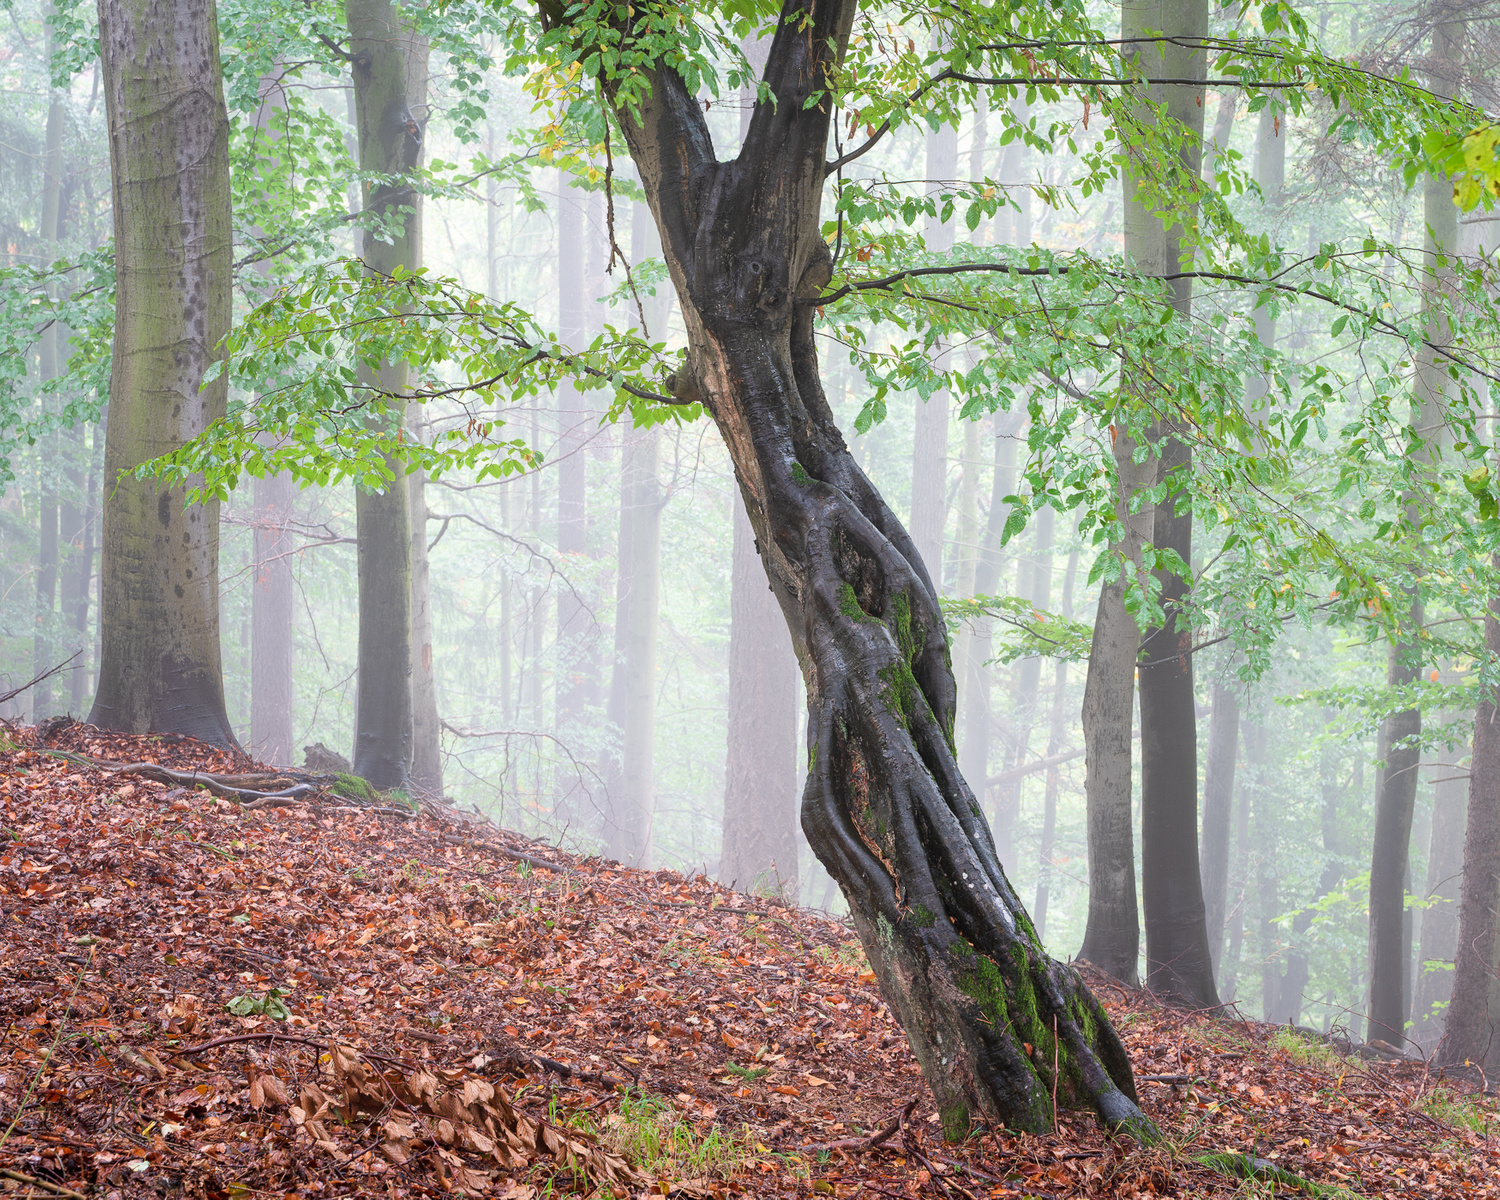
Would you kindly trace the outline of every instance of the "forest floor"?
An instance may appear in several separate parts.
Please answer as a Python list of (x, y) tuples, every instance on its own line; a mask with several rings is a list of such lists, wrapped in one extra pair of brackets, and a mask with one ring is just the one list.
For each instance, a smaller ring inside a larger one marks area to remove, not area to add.
[(1144, 1107), (1166, 1136), (1151, 1149), (1107, 1137), (1087, 1115), (1066, 1114), (1048, 1137), (985, 1132), (960, 1145), (945, 1144), (916, 1065), (845, 925), (668, 871), (642, 872), (571, 857), (453, 811), (405, 817), (362, 809), (329, 793), (252, 811), (192, 788), (115, 774), (54, 752), (220, 772), (247, 766), (192, 742), (112, 736), (75, 725), (0, 760), (0, 1197), (415, 1197), (458, 1192), (523, 1200), (541, 1196), (835, 1197), (1434, 1196), (1500, 1195), (1500, 1119), (1493, 1100), (1418, 1063), (1369, 1062), (1263, 1025), (1166, 1009), (1145, 993), (1093, 979), (1132, 1056)]

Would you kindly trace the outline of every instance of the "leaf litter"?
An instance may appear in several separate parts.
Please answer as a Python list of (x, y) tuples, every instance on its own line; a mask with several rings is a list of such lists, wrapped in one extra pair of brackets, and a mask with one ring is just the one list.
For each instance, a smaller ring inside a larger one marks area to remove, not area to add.
[(319, 789), (268, 811), (148, 774), (121, 775), (85, 762), (156, 763), (171, 772), (253, 772), (257, 765), (184, 738), (125, 737), (75, 725), (0, 756), (0, 1195), (138, 1197), (539, 1196), (835, 1197), (1436, 1196), (1500, 1196), (1500, 1117), (1477, 1081), (1449, 1078), (1419, 1062), (1367, 1062), (1281, 1029), (1165, 1008), (1147, 994), (1090, 976), (1132, 1055), (1144, 1108), (1166, 1135), (1154, 1148), (1110, 1138), (1085, 1114), (1067, 1114), (1045, 1137), (982, 1129), (962, 1145), (945, 1144), (915, 1062), (845, 924), (693, 878), (574, 857), (440, 805), (408, 818)]

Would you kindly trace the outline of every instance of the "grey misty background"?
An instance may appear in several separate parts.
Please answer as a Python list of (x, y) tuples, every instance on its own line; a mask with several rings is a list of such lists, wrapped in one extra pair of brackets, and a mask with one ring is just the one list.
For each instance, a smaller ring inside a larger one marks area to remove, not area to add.
[[(576, 850), (713, 875), (744, 890), (780, 890), (799, 903), (841, 912), (843, 900), (802, 842), (795, 811), (806, 764), (801, 683), (752, 546), (727, 457), (710, 422), (640, 431), (600, 421), (607, 392), (563, 390), (509, 404), (493, 415), (546, 456), (542, 469), (504, 482), (445, 476), (425, 488), (434, 676), (447, 796), (527, 834)], [(1367, 893), (1377, 752), (1375, 717), (1297, 701), (1309, 688), (1382, 683), (1386, 650), (1338, 630), (1288, 625), (1260, 682), (1242, 685), (1228, 645), (1203, 652), (1196, 663), (1200, 771), (1232, 794), (1229, 877), (1220, 951), (1220, 998), (1251, 1014), (1327, 1027), (1354, 1022), (1367, 993)], [(353, 732), (357, 608), (352, 486), (278, 493), (274, 484), (246, 484), (222, 510), (222, 649), (229, 717), (243, 746), (273, 761), (298, 761), (314, 742), (349, 755)], [(1026, 449), (1024, 413), (961, 420), (945, 395), (896, 397), (886, 420), (860, 436), (852, 428), (868, 388), (836, 344), (822, 346), (829, 397), (859, 461), (910, 529), (946, 595), (1021, 595), (1042, 611), (1089, 620), (1098, 593), (1087, 577), (1098, 548), (1080, 543), (1070, 516), (1046, 510), (1003, 547), (998, 536)], [(1053, 955), (1070, 956), (1081, 942), (1087, 905), (1081, 709), (1084, 665), (1034, 658), (987, 664), (988, 626), (971, 626), (955, 637), (961, 759), (1000, 841), (1002, 859)], [(24, 450), (0, 504), (0, 677), (8, 687), (81, 648), (73, 669), (9, 706), (12, 720), (87, 713), (95, 684), (103, 427), (88, 425)], [(469, 201), (425, 200), (423, 254), (430, 271), (528, 308), (567, 340), (634, 319), (606, 265), (605, 197), (552, 170), (539, 171), (545, 211), (527, 212), (507, 187)], [(1421, 226), (1421, 198), (1378, 164), (1314, 141), (1315, 128), (1246, 119), (1243, 93), (1212, 93), (1211, 153), (1239, 153), (1265, 183), (1284, 181), (1281, 204), (1252, 218), (1312, 248), (1369, 221), (1397, 240)], [(1455, 744), (1425, 754), (1412, 839), (1409, 982), (1419, 1041), (1437, 1037), (1453, 951), (1470, 713), (1429, 714), (1429, 740)], [(0, 244), (10, 263), (34, 254), (49, 117), (42, 48), (12, 23), (0, 31), (7, 88), (0, 96)], [(1071, 160), (996, 144), (980, 111), (954, 133), (906, 129), (849, 169), (848, 176), (978, 177), (1039, 186), (1070, 179)], [(63, 100), (61, 244), (93, 248), (110, 234), (109, 167), (96, 67), (84, 68)], [(1121, 213), (1115, 192), (1056, 209), (1021, 191), (1021, 209), (946, 234), (984, 244), (1119, 250)], [(496, 73), (485, 133), (496, 152), (531, 118), (531, 99)], [(626, 792), (649, 809), (649, 838), (624, 845), (600, 834), (602, 815)], [(443, 61), (434, 55), (426, 157), (463, 156), (446, 123)], [(1313, 6), (1330, 51), (1360, 44), (1359, 5)], [(1323, 330), (1286, 315), (1269, 335), (1290, 355), (1326, 351)], [(618, 235), (638, 264), (652, 256), (650, 220), (621, 200)], [(684, 338), (665, 286), (645, 303), (651, 334), (677, 346)], [(619, 751), (624, 737), (649, 738), (648, 779), (625, 781)], [(707, 117), (720, 146), (733, 143), (746, 103), (716, 103)], [(629, 635), (648, 648), (642, 678), (616, 681), (617, 650)], [(329, 75), (318, 101), (341, 122), (350, 119), (344, 80)], [(438, 431), (469, 419), (435, 402), (418, 415)], [(1281, 989), (1289, 969), (1307, 974), (1295, 1011)], [(1480, 217), (1463, 224), (1465, 244), (1477, 247), (1492, 228)]]

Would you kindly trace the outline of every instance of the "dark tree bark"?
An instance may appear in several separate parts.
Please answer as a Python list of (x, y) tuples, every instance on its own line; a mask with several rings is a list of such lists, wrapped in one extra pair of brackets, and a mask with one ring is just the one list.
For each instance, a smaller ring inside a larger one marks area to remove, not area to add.
[[(356, 488), (356, 523), (359, 590), (358, 686), (353, 771), (381, 789), (408, 786), (413, 740), (411, 628), (411, 519), (409, 490), (401, 463), (390, 462), (396, 477), (380, 492)], [(390, 0), (346, 0), (360, 164), (364, 170), (400, 179), (419, 165), (423, 144), (423, 121), (415, 115), (425, 105), (429, 53), (425, 39), (406, 23)], [(371, 274), (391, 275), (397, 268), (413, 269), (421, 263), (421, 197), (414, 187), (401, 184), (366, 185), (364, 208), (387, 212), (404, 207), (413, 209), (389, 242), (371, 233), (361, 239), (362, 257)], [(406, 363), (388, 362), (373, 378), (361, 367), (362, 381), (386, 393), (384, 418), (393, 427), (405, 425)]]
[(702, 397), (725, 440), (771, 583), (789, 626), (809, 694), (809, 769), (801, 819), (812, 848), (847, 896), (862, 945), (932, 1087), (948, 1134), (961, 1137), (976, 1116), (1025, 1130), (1051, 1127), (1053, 1088), (1061, 1105), (1093, 1108), (1107, 1120), (1146, 1133), (1126, 1055), (1103, 1011), (1070, 967), (1049, 960), (1003, 871), (977, 802), (957, 769), (953, 740), (956, 692), (935, 588), (911, 540), (849, 453), (822, 392), (813, 332), (819, 300), (831, 275), (830, 251), (819, 230), (830, 114), (808, 99), (841, 60), (857, 0), (787, 1), (768, 59), (764, 78), (774, 102), (758, 102), (739, 158), (717, 161), (699, 100), (662, 64), (642, 68), (652, 90), (635, 111), (615, 106), (656, 220), (689, 334), (689, 358), (676, 383), (680, 396)]
[(116, 315), (105, 462), (99, 682), (90, 722), (106, 729), (183, 733), (226, 748), (237, 745), (225, 711), (219, 641), (218, 504), (185, 505), (185, 489), (125, 475), (130, 469), (196, 437), (226, 410), (227, 378), (203, 386), (204, 371), (218, 358), (231, 318), (232, 243), (227, 116), (223, 99), (216, 13), (212, 0), (100, 0), (101, 71), (109, 124), (116, 261)]
[(1200, 867), (1211, 958), (1215, 975), (1218, 980), (1224, 940), (1229, 883), (1229, 859), (1232, 801), (1239, 740), (1239, 702), (1236, 692), (1221, 680), (1214, 684), (1204, 787)]
[[(1449, 1066), (1467, 1061), (1491, 1063), (1500, 1047), (1500, 1035), (1490, 1015), (1489, 998), (1496, 967), (1497, 902), (1500, 898), (1500, 695), (1491, 687), (1476, 706), (1470, 768), (1463, 866), (1452, 991), (1442, 1039), (1434, 1061)], [(1484, 620), (1485, 643), (1492, 670), (1500, 656), (1500, 597), (1491, 598)], [(1500, 570), (1499, 554), (1492, 562)]]

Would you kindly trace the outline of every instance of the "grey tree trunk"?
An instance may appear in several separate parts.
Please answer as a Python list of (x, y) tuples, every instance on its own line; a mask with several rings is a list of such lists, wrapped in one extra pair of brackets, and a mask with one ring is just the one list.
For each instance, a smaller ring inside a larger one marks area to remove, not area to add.
[(1416, 984), (1413, 993), (1411, 1038), (1428, 1054), (1442, 1037), (1445, 1011), (1451, 995), (1461, 892), (1467, 789), (1459, 753), (1444, 750), (1434, 763), (1433, 806), (1424, 897), (1429, 906), (1422, 910)]
[[(295, 486), (289, 472), (256, 479), (253, 490), (252, 582), (250, 656), (250, 730), (248, 752), (261, 761), (279, 765), (295, 764), (294, 721), (295, 586), (293, 564), (294, 543), (289, 531)], [(274, 70), (260, 80), (256, 123), (267, 146), (267, 156), (274, 154), (275, 129), (272, 118), (287, 107), (283, 73)], [(271, 265), (267, 261), (258, 267), (267, 274)]]
[[(183, 489), (125, 475), (130, 469), (194, 438), (226, 410), (227, 378), (202, 386), (230, 324), (232, 255), (227, 116), (223, 99), (216, 13), (213, 0), (102, 0), (100, 7), (101, 71), (109, 123), (116, 264), (116, 315), (105, 462), (99, 684), (90, 720), (94, 725), (131, 732), (162, 731), (192, 735), (217, 746), (237, 747), (225, 710), (219, 643), (218, 505), (185, 506)], [(178, 271), (162, 272), (163, 262), (180, 264)]]
[[(1066, 659), (1059, 659), (1055, 666), (1049, 733), (1046, 758), (1052, 761), (1046, 772), (1038, 883), (1033, 915), (1039, 938), (1044, 940), (1055, 845), (1057, 806), (1060, 783), (1059, 764), (1055, 761), (1061, 752), (1067, 721), (1066, 694), (1069, 664)], [(1073, 615), (1073, 596), (1080, 553), (1076, 548), (1070, 553), (1066, 571), (1061, 612), (1065, 618), (1071, 619)]]
[(1239, 701), (1234, 689), (1222, 681), (1216, 681), (1213, 690), (1204, 790), (1200, 868), (1204, 897), (1206, 923), (1215, 978), (1219, 978), (1224, 940), (1229, 884), (1229, 858), (1232, 802), (1239, 737)]
[[(950, 398), (946, 389), (939, 389), (924, 402), (916, 403), (912, 466), (911, 534), (917, 551), (941, 591), (943, 574), (943, 538), (947, 512), (947, 466)], [(926, 167), (928, 180), (953, 180), (957, 169), (957, 131), (949, 125), (926, 135)], [(941, 253), (953, 248), (953, 226), (928, 218), (924, 236), (929, 250)], [(940, 343), (934, 347), (935, 356), (946, 354), (946, 347)]]
[[(966, 673), (966, 685), (960, 694), (962, 709), (959, 749), (961, 770), (967, 780), (984, 781), (988, 777), (991, 740), (991, 676), (986, 664), (992, 646), (989, 623), (977, 621), (969, 635), (968, 656), (959, 660)], [(1021, 418), (1016, 414), (996, 415), (994, 432), (994, 461), (989, 509), (975, 565), (974, 590), (976, 594), (994, 594), (1004, 560), (1000, 542), (1005, 520), (1005, 497), (1014, 493), (1016, 466), (1016, 432)], [(985, 783), (977, 782), (982, 798), (986, 792)]]
[[(43, 435), (39, 462), (39, 534), (33, 644), (34, 675), (42, 675), (65, 656), (57, 638), (56, 606), (59, 570), (59, 437), (54, 430)], [(54, 92), (48, 104), (43, 161), (44, 182), (38, 235), (48, 262), (58, 255), (63, 167), (62, 141), (67, 112), (62, 96)], [(39, 376), (43, 383), (57, 378), (62, 372), (61, 331), (54, 321), (41, 335), (39, 350)], [(38, 721), (53, 713), (53, 679), (43, 679), (32, 688), (33, 717)], [(50, 62), (53, 38), (49, 27), (46, 45)]]
[[(412, 660), (411, 649), (412, 529), (409, 493), (401, 464), (390, 461), (396, 478), (381, 492), (356, 488), (359, 597), (358, 687), (353, 771), (381, 789), (408, 786), (413, 748)], [(414, 114), (425, 105), (428, 74), (428, 44), (388, 0), (346, 0), (361, 169), (401, 179), (420, 164), (424, 122)], [(362, 238), (363, 259), (370, 274), (391, 275), (397, 268), (414, 269), (421, 264), (421, 196), (413, 186), (402, 183), (365, 187), (364, 208), (391, 214), (401, 206), (413, 209), (389, 242), (371, 232)], [(405, 362), (387, 362), (374, 378), (362, 370), (362, 383), (379, 388), (387, 398), (377, 417), (393, 430), (404, 426), (408, 371)]]
[(96, 475), (87, 427), (80, 423), (70, 432), (67, 476), (70, 495), (66, 497), (60, 511), (60, 536), (69, 549), (60, 580), (61, 588), (62, 616), (69, 632), (68, 654), (78, 653), (69, 674), (69, 713), (82, 714), (85, 710), (89, 660), (88, 629), (97, 515), (95, 493)]
[(289, 530), (295, 486), (289, 474), (283, 473), (255, 480), (253, 499), (253, 590), (251, 608), (251, 688), (249, 753), (260, 761), (281, 766), (295, 763), (294, 730), (294, 654), (295, 598), (292, 557), (295, 548)]
[(1139, 982), (1140, 919), (1137, 902), (1132, 804), (1132, 734), (1139, 627), (1124, 605), (1125, 587), (1142, 568), (1142, 546), (1151, 539), (1156, 510), (1148, 504), (1138, 504), (1137, 496), (1154, 483), (1155, 465), (1150, 459), (1135, 463), (1136, 444), (1123, 429), (1115, 430), (1113, 448), (1117, 478), (1116, 518), (1124, 533), (1112, 546), (1094, 622), (1081, 714), (1085, 749), (1089, 900), (1085, 937), (1077, 956), (1133, 987)]
[[(556, 734), (564, 745), (582, 747), (590, 707), (597, 699), (594, 619), (576, 581), (559, 592), (557, 601), (556, 696)], [(577, 568), (588, 553), (588, 521), (586, 455), (587, 420), (583, 396), (567, 381), (558, 388), (561, 427), (557, 471), (557, 547), (569, 577), (581, 575)], [(559, 171), (558, 258), (559, 334), (564, 345), (581, 346), (588, 342), (589, 307), (587, 259), (588, 226), (584, 193), (568, 188), (566, 173)], [(571, 762), (559, 768), (557, 779), (558, 798), (554, 819), (563, 827), (596, 820), (597, 815), (585, 801), (586, 782)]]
[[(1446, 1014), (1443, 1037), (1434, 1059), (1443, 1066), (1471, 1062), (1494, 1066), (1500, 1054), (1500, 1032), (1489, 1000), (1497, 963), (1497, 903), (1500, 899), (1500, 697), (1493, 686), (1482, 693), (1475, 714), (1475, 725), (1470, 762), (1464, 852), (1452, 992)], [(1485, 642), (1491, 669), (1500, 659), (1500, 597), (1491, 597), (1484, 619)], [(1500, 555), (1494, 556), (1493, 566), (1500, 571)]]
[(1048, 959), (999, 862), (975, 797), (957, 770), (953, 733), (956, 694), (937, 591), (910, 537), (857, 465), (834, 421), (820, 378), (813, 323), (833, 263), (820, 229), (830, 109), (809, 103), (847, 47), (857, 0), (787, 0), (764, 72), (770, 99), (757, 104), (739, 157), (719, 162), (699, 103), (679, 74), (660, 61), (641, 64), (651, 87), (636, 109), (614, 106), (656, 218), (689, 335), (688, 363), (676, 381), (682, 396), (701, 396), (725, 440), (766, 567), (802, 664), (808, 697), (809, 764), (801, 819), (810, 844), (848, 899), (861, 944), (933, 1090), (946, 1134), (963, 1137), (975, 1116), (1022, 1130), (1050, 1128), (1056, 1103), (1094, 1109), (1108, 1122), (1154, 1133), (1134, 1102), (1129, 1062), (1101, 1007), (1067, 966)]
[(437, 703), (434, 666), (433, 629), (427, 535), (428, 514), (425, 472), (417, 471), (406, 477), (411, 525), (411, 662), (413, 733), (410, 785), (414, 795), (441, 798), (444, 792), (440, 716)]
[(654, 806), (654, 721), (656, 686), (656, 655), (660, 584), (660, 545), (659, 428), (629, 431), (623, 453), (619, 589), (617, 604), (615, 660), (611, 691), (610, 716), (620, 735), (619, 772), (611, 781), (606, 836), (611, 856), (630, 866), (649, 867), (652, 859), (652, 822)]
[[(1050, 610), (1053, 566), (1052, 547), (1055, 529), (1055, 511), (1048, 506), (1036, 516), (1034, 542), (1029, 564), (1023, 559), (1021, 592), (1038, 610)], [(1041, 657), (1034, 656), (1021, 660), (1018, 666), (1018, 684), (1012, 727), (1010, 768), (1013, 772), (1028, 760), (1031, 733), (1037, 719), (1040, 693)], [(995, 834), (1001, 861), (1016, 865), (1018, 851), (1015, 845), (1015, 829), (1019, 819), (1025, 776), (1018, 774), (997, 787)]]
[[(1147, 986), (1162, 994), (1199, 1006), (1217, 1005), (1199, 872), (1197, 742), (1191, 629), (1186, 626), (1188, 581), (1171, 572), (1157, 571), (1165, 624), (1144, 634), (1140, 650), (1142, 900), (1147, 944)], [(1191, 473), (1191, 442), (1170, 419), (1159, 424), (1157, 447), (1162, 479), (1173, 479), (1182, 490), (1158, 504), (1153, 539), (1157, 547), (1175, 550), (1184, 563), (1192, 563), (1192, 515), (1187, 482)], [(1180, 225), (1167, 225), (1135, 194), (1134, 175), (1126, 172), (1124, 222), (1126, 255), (1144, 270), (1161, 276), (1184, 269), (1190, 259)], [(1201, 38), (1207, 31), (1207, 0), (1126, 0), (1122, 5), (1122, 37), (1165, 31), (1185, 38)], [(1201, 173), (1205, 91), (1202, 86), (1168, 86), (1158, 89), (1168, 117), (1180, 122), (1188, 134), (1181, 150), (1184, 177), (1196, 180)], [(1166, 77), (1202, 79), (1207, 60), (1202, 50), (1152, 41), (1139, 48), (1139, 64)], [(1191, 312), (1191, 280), (1178, 279), (1171, 284), (1173, 308), (1185, 319)]]
[[(729, 886), (751, 889), (763, 880), (770, 886), (784, 885), (789, 896), (797, 896), (801, 834), (797, 824), (797, 664), (774, 593), (767, 584), (767, 572), (741, 496), (731, 497), (732, 525), (728, 718), (722, 844), (718, 878)], [(770, 42), (764, 39), (747, 42), (744, 49), (753, 66), (763, 69)], [(741, 141), (748, 134), (755, 93), (748, 87), (741, 90)], [(662, 246), (651, 229), (650, 254), (659, 254)]]

